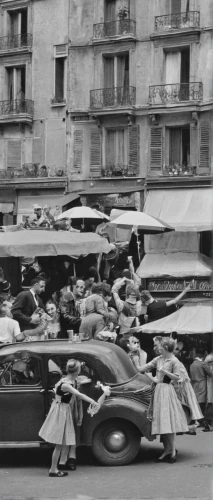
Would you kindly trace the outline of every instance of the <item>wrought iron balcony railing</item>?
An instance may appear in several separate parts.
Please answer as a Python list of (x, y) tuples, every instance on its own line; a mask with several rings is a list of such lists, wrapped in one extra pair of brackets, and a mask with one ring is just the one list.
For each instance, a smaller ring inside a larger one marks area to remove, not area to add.
[(32, 42), (33, 38), (31, 34), (26, 33), (26, 34), (13, 35), (2, 37), (0, 37), (0, 51), (7, 50), (15, 49), (19, 49), (27, 47), (32, 47)]
[(107, 164), (104, 168), (103, 167), (101, 173), (103, 177), (133, 177), (138, 175), (138, 168), (134, 168), (128, 165), (117, 163), (119, 164), (109, 163), (111, 164)]
[(200, 82), (194, 82), (190, 83), (181, 83), (171, 84), (152, 86), (149, 87), (149, 104), (156, 104), (175, 103), (183, 101), (201, 101), (203, 98), (203, 84)]
[(90, 107), (93, 109), (99, 109), (107, 107), (117, 107), (134, 106), (136, 99), (136, 88), (134, 87), (124, 86), (126, 87), (119, 87), (107, 88), (91, 90), (90, 93)]
[(66, 168), (64, 167), (59, 168), (54, 166), (50, 167), (46, 167), (45, 165), (41, 166), (38, 164), (25, 164), (20, 168), (16, 168), (0, 169), (0, 179), (7, 179), (5, 180), (14, 179), (20, 179), (43, 178), (56, 177), (61, 178), (67, 176)]
[(121, 20), (102, 23), (96, 24), (93, 27), (93, 33), (94, 39), (98, 39), (102, 38), (118, 36), (132, 35), (135, 36), (136, 34), (136, 22), (130, 19), (121, 19)]
[(14, 100), (0, 101), (0, 117), (3, 115), (15, 115), (26, 114), (32, 116), (33, 116), (34, 110), (34, 102), (30, 100), (26, 99), (18, 99)]
[(159, 31), (166, 30), (175, 29), (198, 28), (200, 25), (200, 12), (198, 11), (190, 11), (188, 12), (183, 12), (174, 14), (159, 16), (155, 17), (155, 31)]

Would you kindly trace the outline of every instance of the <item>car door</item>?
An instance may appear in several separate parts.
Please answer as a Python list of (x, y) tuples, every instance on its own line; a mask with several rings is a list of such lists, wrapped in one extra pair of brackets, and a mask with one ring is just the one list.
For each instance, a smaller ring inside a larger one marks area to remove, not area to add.
[(39, 440), (38, 433), (42, 425), (45, 418), (45, 393), (42, 381), (42, 357), (27, 351), (19, 350), (17, 345), (17, 352), (4, 356), (0, 355), (0, 442), (34, 442)]

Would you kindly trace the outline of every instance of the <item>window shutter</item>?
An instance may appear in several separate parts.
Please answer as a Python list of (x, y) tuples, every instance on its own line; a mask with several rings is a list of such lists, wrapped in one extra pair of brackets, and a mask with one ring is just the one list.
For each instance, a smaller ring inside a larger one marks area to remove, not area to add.
[(21, 169), (21, 140), (8, 140), (7, 157), (7, 168), (10, 169)]
[(208, 120), (204, 120), (200, 122), (200, 152), (199, 165), (199, 169), (200, 173), (209, 173), (210, 165), (210, 121)]
[(92, 130), (91, 129), (90, 140), (90, 175), (95, 177), (101, 175), (101, 167), (102, 163), (101, 158), (101, 134), (100, 130), (96, 129)]
[(140, 130), (139, 125), (134, 125), (130, 127), (129, 128), (129, 167), (135, 174), (139, 174), (139, 144)]
[(80, 173), (82, 168), (82, 164), (83, 146), (83, 130), (75, 130), (74, 133), (74, 155), (73, 170), (78, 173)]
[(161, 170), (162, 166), (162, 128), (151, 127), (150, 150), (150, 169), (157, 170)]
[(190, 127), (190, 163), (194, 168), (194, 166), (197, 167), (198, 165), (198, 128), (196, 124), (192, 123)]

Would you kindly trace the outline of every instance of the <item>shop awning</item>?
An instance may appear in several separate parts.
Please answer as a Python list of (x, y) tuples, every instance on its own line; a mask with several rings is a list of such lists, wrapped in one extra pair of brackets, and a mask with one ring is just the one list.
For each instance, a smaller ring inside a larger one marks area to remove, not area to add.
[(64, 231), (31, 230), (23, 230), (25, 229), (15, 232), (0, 233), (0, 257), (24, 257), (47, 256), (53, 256), (62, 255), (75, 256), (100, 253), (108, 253), (111, 249), (108, 241), (95, 233), (79, 233)]
[(5, 214), (6, 213), (12, 213), (14, 208), (14, 204), (12, 203), (0, 203), (0, 212)]
[(193, 277), (210, 277), (212, 274), (212, 268), (213, 268), (211, 259), (199, 253), (176, 252), (176, 253), (165, 254), (161, 253), (157, 254), (146, 254), (143, 259), (137, 271), (138, 276), (142, 278), (150, 278), (173, 277), (180, 278), (188, 276)]
[(76, 192), (69, 192), (71, 193), (66, 193), (66, 194), (62, 196), (58, 199), (56, 201), (60, 208), (68, 204), (73, 201), (78, 199), (80, 195)]
[(112, 194), (118, 194), (132, 193), (142, 191), (144, 190), (144, 187), (142, 186), (129, 187), (121, 186), (117, 185), (119, 186), (111, 187), (108, 186), (100, 188), (92, 188), (88, 190), (85, 190), (80, 193), (80, 196), (100, 194), (105, 194), (110, 196)]
[(196, 231), (196, 232), (213, 230), (213, 202), (212, 189), (208, 188), (198, 188), (196, 189), (190, 189), (150, 190), (148, 193), (144, 210), (146, 213), (166, 222), (177, 230), (184, 231)]
[(169, 334), (173, 332), (177, 332), (179, 334), (202, 334), (209, 333), (213, 332), (213, 302), (204, 302), (202, 303), (187, 303), (180, 309), (174, 313), (166, 317), (156, 321), (147, 324), (142, 326), (142, 333), (159, 334)]

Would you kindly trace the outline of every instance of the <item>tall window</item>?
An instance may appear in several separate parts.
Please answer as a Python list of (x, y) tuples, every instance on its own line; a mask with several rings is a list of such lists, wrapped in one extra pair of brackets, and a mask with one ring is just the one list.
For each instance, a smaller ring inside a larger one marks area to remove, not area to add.
[(129, 54), (122, 55), (109, 57), (104, 57), (104, 88), (120, 87), (124, 87), (129, 86)]
[(127, 134), (127, 129), (123, 128), (117, 129), (107, 129), (105, 139), (105, 166), (118, 167), (123, 167), (128, 164), (128, 154), (127, 145), (128, 141)]
[(55, 68), (54, 89), (54, 98), (55, 102), (59, 102), (59, 103), (64, 101), (66, 97), (66, 72), (67, 50), (67, 46), (65, 45), (59, 45), (55, 47)]
[(166, 53), (166, 72), (165, 83), (172, 86), (170, 90), (172, 99), (174, 98), (175, 91), (177, 95), (177, 99), (181, 101), (185, 100), (189, 100), (189, 93), (190, 71), (190, 50), (188, 46), (182, 50), (178, 50), (170, 51)]
[(15, 67), (11, 67), (7, 68), (8, 80), (8, 99), (11, 101), (16, 100), (20, 100), (20, 101), (25, 99), (26, 87), (26, 66), (19, 66)]
[(172, 166), (176, 163), (179, 165), (189, 166), (190, 162), (190, 127), (188, 126), (180, 128), (182, 127), (173, 128), (169, 129), (169, 165)]
[(171, 0), (171, 14), (173, 14), (180, 13), (181, 11), (181, 0)]
[(20, 46), (25, 45), (27, 40), (28, 24), (28, 13), (26, 8), (24, 9), (12, 11), (8, 11), (8, 21), (9, 35), (13, 37), (14, 37), (13, 42), (13, 47), (15, 43), (16, 47)]

